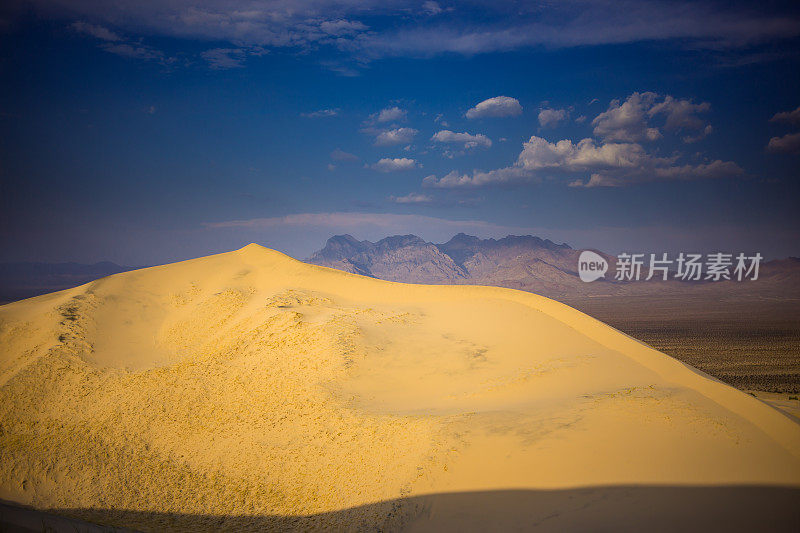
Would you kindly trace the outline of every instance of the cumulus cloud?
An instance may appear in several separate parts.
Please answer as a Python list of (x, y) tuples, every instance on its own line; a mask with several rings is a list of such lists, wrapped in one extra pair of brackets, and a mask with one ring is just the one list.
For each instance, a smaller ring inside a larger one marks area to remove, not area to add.
[(546, 108), (541, 110), (538, 115), (538, 120), (540, 125), (545, 128), (557, 126), (562, 121), (566, 120), (568, 113), (565, 109), (550, 109)]
[(799, 107), (791, 111), (781, 112), (775, 114), (770, 120), (770, 122), (782, 122), (796, 125), (800, 124), (800, 107)]
[(331, 152), (330, 156), (332, 160), (339, 161), (356, 161), (360, 158), (354, 154), (346, 152), (338, 148), (337, 148)]
[(441, 143), (453, 143), (462, 144), (465, 149), (474, 148), (480, 146), (488, 148), (492, 146), (492, 141), (486, 136), (482, 134), (471, 134), (464, 132), (458, 133), (448, 130), (442, 130), (431, 136), (433, 141)]
[(648, 112), (655, 102), (657, 95), (651, 92), (640, 93), (636, 92), (631, 95), (622, 103), (618, 100), (612, 100), (607, 110), (599, 115), (592, 121), (594, 135), (608, 141), (619, 141), (636, 142), (645, 140), (652, 141), (659, 139), (662, 135), (658, 129), (648, 125)]
[(695, 103), (688, 99), (677, 99), (669, 95), (662, 97), (654, 92), (634, 92), (623, 102), (612, 100), (607, 110), (599, 115), (592, 121), (594, 135), (608, 142), (620, 141), (629, 142), (655, 141), (663, 137), (660, 129), (650, 122), (658, 117), (664, 117), (663, 127), (667, 130), (676, 132), (681, 131), (692, 132), (684, 137), (685, 142), (696, 142), (712, 132), (712, 128), (697, 115), (709, 110), (711, 105), (706, 102)]
[(769, 142), (767, 148), (770, 152), (779, 153), (800, 154), (800, 133), (795, 133), (793, 134), (788, 134), (781, 137), (772, 137)]
[(393, 107), (382, 109), (378, 114), (372, 116), (372, 117), (376, 123), (383, 123), (399, 121), (406, 119), (407, 111), (400, 108), (396, 106)]
[(430, 203), (434, 200), (431, 196), (419, 193), (414, 193), (412, 192), (407, 195), (398, 197), (392, 195), (389, 199), (393, 202), (401, 204), (419, 204)]
[(388, 146), (402, 144), (406, 144), (412, 141), (415, 136), (418, 132), (416, 129), (405, 127), (382, 131), (376, 135), (376, 139), (374, 144), (377, 146)]
[[(575, 143), (567, 138), (554, 143), (534, 135), (526, 143), (513, 166), (489, 171), (477, 171), (461, 174), (454, 171), (438, 179), (435, 175), (426, 177), (422, 184), (429, 187), (450, 188), (473, 187), (528, 181), (540, 181), (543, 177), (568, 178), (570, 186), (620, 186), (649, 181), (706, 179), (739, 176), (745, 172), (733, 162), (715, 161), (695, 165), (678, 163), (678, 157), (659, 157), (648, 153), (639, 143), (598, 143), (593, 139), (587, 138)], [(587, 180), (576, 176), (588, 176)]]
[(470, 119), (489, 117), (499, 117), (516, 116), (521, 114), (523, 109), (517, 99), (505, 96), (499, 96), (487, 99), (479, 103), (474, 107), (470, 109), (466, 112), (466, 117)]
[(376, 163), (372, 165), (372, 168), (381, 172), (389, 172), (410, 170), (416, 168), (417, 164), (416, 160), (408, 158), (382, 158)]
[(460, 173), (456, 171), (452, 171), (439, 179), (436, 175), (430, 175), (425, 177), (422, 182), (424, 187), (445, 188), (472, 188), (493, 185), (500, 185), (510, 183), (528, 181), (540, 181), (538, 177), (522, 168), (516, 166), (492, 170), (487, 172), (475, 170), (471, 173)]
[[(767, 146), (768, 151), (776, 153), (783, 153), (796, 154), (800, 153), (800, 133), (793, 133), (782, 136), (772, 137)], [(790, 111), (776, 113), (769, 122), (781, 122), (796, 125), (800, 125), (800, 107)]]
[(340, 108), (328, 108), (326, 109), (321, 109), (316, 111), (305, 113), (301, 113), (301, 116), (307, 118), (333, 117), (338, 116), (340, 112)]
[(701, 130), (705, 128), (705, 122), (697, 116), (697, 113), (706, 112), (710, 109), (710, 103), (704, 102), (695, 104), (691, 100), (683, 99), (677, 99), (667, 94), (662, 101), (652, 106), (648, 111), (648, 115), (651, 117), (661, 114), (666, 115), (665, 128), (672, 131), (683, 130)]

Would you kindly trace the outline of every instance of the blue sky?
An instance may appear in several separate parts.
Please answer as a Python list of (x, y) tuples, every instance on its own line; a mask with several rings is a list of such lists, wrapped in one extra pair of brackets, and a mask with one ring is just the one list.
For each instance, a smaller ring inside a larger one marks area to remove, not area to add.
[(0, 11), (0, 128), (0, 190), (3, 260), (69, 261), (153, 264), (234, 249), (253, 241), (305, 258), (336, 232), (372, 239), (409, 232), (440, 243), (459, 231), (485, 236), (527, 233), (605, 251), (759, 251), (767, 257), (800, 256), (800, 216), (797, 209), (800, 169), (800, 12), (789, 3), (758, 4), (582, 1), (532, 4), (507, 2), (203, 1), (38, 1), (12, 3)]

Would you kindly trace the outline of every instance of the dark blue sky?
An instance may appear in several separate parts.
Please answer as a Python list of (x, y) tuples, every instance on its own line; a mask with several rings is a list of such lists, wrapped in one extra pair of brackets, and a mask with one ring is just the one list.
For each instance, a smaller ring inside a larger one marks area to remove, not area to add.
[(519, 3), (319, 2), (110, 2), (74, 1), (18, 2), (0, 12), (0, 128), (0, 184), (2, 260), (81, 261), (111, 260), (127, 264), (151, 264), (229, 250), (254, 241), (303, 257), (321, 246), (329, 235), (346, 232), (370, 240), (397, 233), (416, 233), (437, 243), (460, 231), (486, 236), (527, 233), (606, 251), (758, 251), (769, 257), (800, 255), (800, 44), (800, 14), (781, 3), (761, 3), (759, 9), (710, 3), (641, 2), (626, 4), (589, 1), (543, 4), (533, 10)]

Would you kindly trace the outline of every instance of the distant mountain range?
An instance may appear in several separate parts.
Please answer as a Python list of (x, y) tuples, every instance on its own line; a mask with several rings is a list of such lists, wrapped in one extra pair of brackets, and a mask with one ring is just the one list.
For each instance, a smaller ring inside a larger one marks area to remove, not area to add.
[[(430, 243), (415, 235), (391, 236), (377, 242), (359, 241), (349, 235), (339, 235), (329, 238), (324, 248), (313, 254), (307, 262), (391, 281), (433, 284), (474, 284), (502, 286), (551, 294), (576, 291), (583, 285), (577, 274), (579, 251), (567, 245), (532, 236), (509, 236), (499, 239), (484, 239), (460, 233), (445, 243), (439, 244)], [(614, 257), (600, 253), (612, 265), (616, 262)], [(609, 281), (599, 280), (598, 285), (611, 285)]]
[[(339, 235), (329, 238), (324, 248), (313, 254), (306, 262), (397, 282), (436, 284), (474, 284), (500, 286), (530, 291), (549, 296), (564, 296), (636, 293), (710, 286), (712, 282), (648, 281), (617, 282), (614, 278), (616, 257), (594, 250), (609, 262), (609, 272), (605, 278), (591, 283), (582, 283), (577, 272), (580, 250), (533, 236), (509, 236), (499, 239), (484, 239), (460, 233), (443, 244), (430, 243), (415, 235), (391, 236), (375, 242), (360, 241), (349, 235)], [(800, 259), (790, 258), (763, 263), (760, 277), (772, 282), (783, 281), (795, 283), (800, 279)], [(714, 286), (722, 288), (718, 281)]]
[[(787, 258), (761, 264), (760, 283), (651, 281), (618, 282), (614, 278), (616, 257), (596, 251), (609, 262), (609, 272), (605, 278), (591, 283), (582, 283), (577, 274), (578, 257), (582, 251), (533, 236), (509, 236), (499, 239), (484, 239), (460, 233), (443, 244), (434, 244), (414, 235), (399, 235), (387, 237), (376, 242), (360, 241), (349, 235), (332, 236), (322, 248), (305, 261), (310, 263), (386, 280), (410, 283), (439, 284), (467, 284), (499, 286), (529, 291), (567, 301), (613, 295), (645, 295), (666, 291), (687, 290), (706, 292), (756, 290), (760, 296), (775, 295), (784, 298), (800, 291), (800, 258)], [(0, 263), (0, 303), (17, 300), (76, 286), (110, 275), (143, 267), (122, 266), (108, 261), (91, 264), (23, 262)]]

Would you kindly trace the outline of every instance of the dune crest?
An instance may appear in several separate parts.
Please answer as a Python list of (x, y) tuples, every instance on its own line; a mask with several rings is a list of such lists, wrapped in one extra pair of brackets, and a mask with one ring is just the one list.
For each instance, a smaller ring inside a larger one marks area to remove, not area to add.
[[(0, 306), (0, 498), (44, 509), (59, 509), (71, 516), (148, 529), (163, 529), (165, 514), (197, 515), (176, 528), (214, 530), (228, 517), (276, 517), (274, 527), (324, 527), (360, 529), (423, 527), (429, 518), (443, 519), (425, 500), (426, 495), (503, 490), (548, 490), (615, 485), (699, 486), (756, 485), (800, 487), (800, 425), (765, 404), (556, 301), (520, 291), (488, 287), (404, 285), (306, 264), (253, 243), (236, 251), (163, 266), (121, 273), (79, 287)], [(449, 502), (440, 513), (458, 513)], [(463, 499), (470, 508), (481, 504), (473, 498)]]

